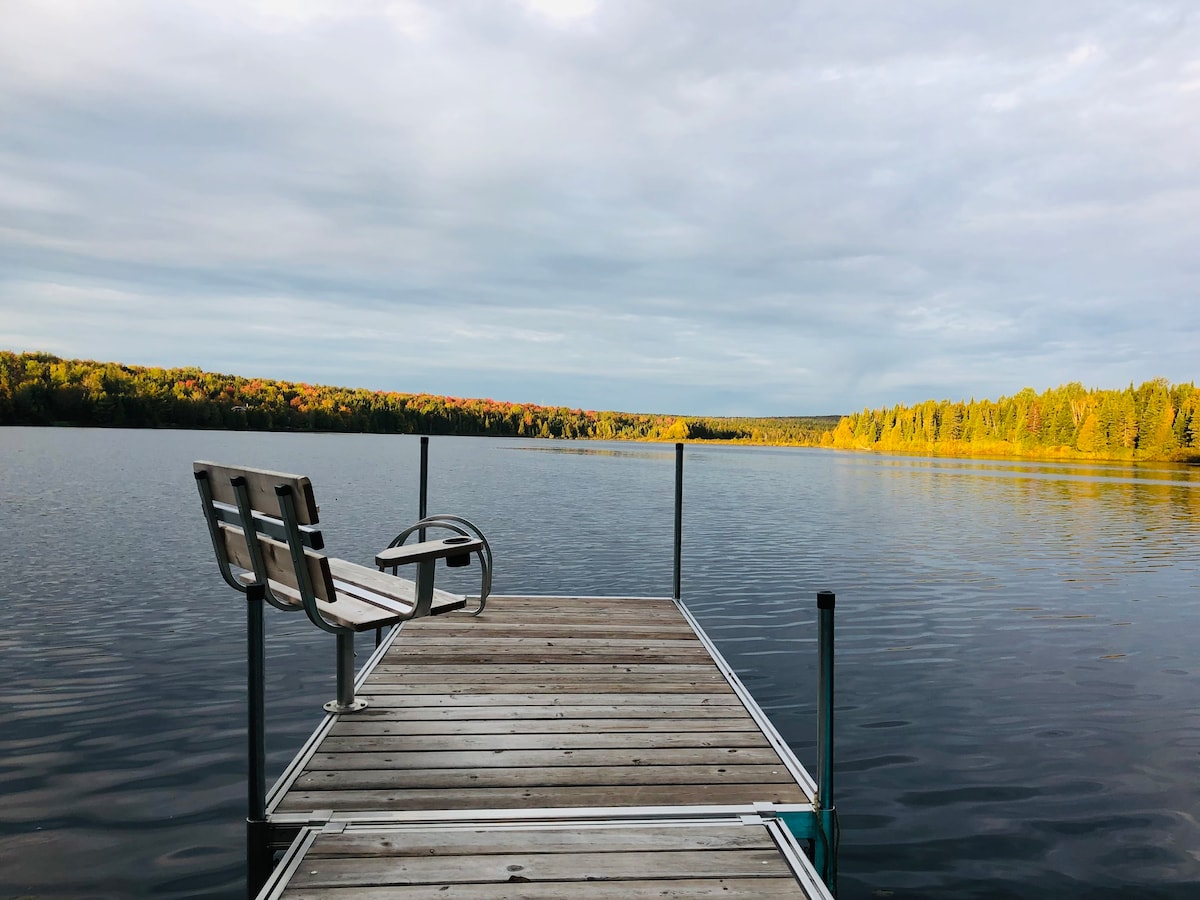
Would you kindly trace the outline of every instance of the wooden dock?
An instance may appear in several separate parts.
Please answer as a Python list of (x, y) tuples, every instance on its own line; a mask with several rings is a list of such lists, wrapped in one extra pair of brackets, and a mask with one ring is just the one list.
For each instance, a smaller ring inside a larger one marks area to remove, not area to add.
[(288, 849), (260, 896), (293, 898), (472, 897), (830, 897), (796, 840), (784, 821), (812, 815), (814, 784), (685, 608), (671, 599), (494, 597), (480, 618), (456, 614), (410, 621), (392, 633), (362, 669), (356, 694), (370, 703), (364, 711), (327, 717), (268, 797), (268, 840)]

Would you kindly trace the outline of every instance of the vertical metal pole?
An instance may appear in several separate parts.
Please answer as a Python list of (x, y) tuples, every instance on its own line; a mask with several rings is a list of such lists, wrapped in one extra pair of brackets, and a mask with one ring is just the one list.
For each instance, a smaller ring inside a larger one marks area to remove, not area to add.
[(257, 583), (247, 587), (247, 641), (248, 767), (247, 790), (248, 807), (247, 822), (247, 895), (255, 898), (270, 873), (269, 849), (266, 839), (265, 720), (265, 657), (264, 618), (265, 584)]
[(677, 600), (681, 599), (682, 526), (683, 478), (683, 443), (675, 443), (675, 490), (674, 513), (674, 540), (673, 597)]
[(817, 595), (819, 641), (818, 650), (818, 758), (817, 771), (818, 793), (816, 807), (818, 831), (814, 849), (814, 863), (817, 871), (831, 891), (836, 889), (837, 842), (836, 827), (836, 814), (833, 797), (834, 709), (834, 623), (835, 593), (821, 590)]
[[(423, 520), (428, 516), (428, 466), (429, 436), (421, 436), (420, 442), (419, 504), (418, 519)], [(418, 540), (423, 542), (426, 538), (426, 530), (422, 527), (418, 533)]]
[(337, 702), (341, 711), (349, 711), (362, 707), (355, 703), (354, 691), (355, 669), (354, 633), (350, 631), (336, 633), (337, 669)]

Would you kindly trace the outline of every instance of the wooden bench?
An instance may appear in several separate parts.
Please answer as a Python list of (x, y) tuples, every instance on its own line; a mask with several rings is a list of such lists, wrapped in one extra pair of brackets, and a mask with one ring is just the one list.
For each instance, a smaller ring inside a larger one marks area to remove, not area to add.
[[(247, 595), (248, 600), (263, 600), (280, 609), (303, 609), (313, 624), (337, 637), (337, 698), (324, 705), (327, 712), (344, 713), (365, 708), (366, 701), (354, 697), (354, 637), (357, 632), (381, 629), (410, 619), (465, 609), (467, 598), (434, 588), (436, 561), (443, 558), (449, 566), (469, 565), (472, 555), (477, 556), (483, 573), (479, 613), (490, 587), (491, 554), (485, 538), (465, 520), (451, 516), (434, 517), (406, 530), (376, 558), (377, 570), (322, 554), (324, 543), (311, 483), (307, 477), (201, 461), (194, 463), (194, 472), (217, 561), (227, 583)], [(453, 536), (404, 546), (405, 537), (429, 527), (449, 528)], [(381, 571), (406, 565), (417, 566), (415, 582)], [(257, 627), (261, 633), (261, 602)]]

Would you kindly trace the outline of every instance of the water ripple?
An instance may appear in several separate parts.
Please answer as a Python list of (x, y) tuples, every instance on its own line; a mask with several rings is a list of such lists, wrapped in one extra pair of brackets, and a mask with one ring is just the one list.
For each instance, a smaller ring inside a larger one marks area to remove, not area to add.
[[(1200, 629), (1200, 477), (1188, 468), (960, 461), (705, 446), (687, 448), (683, 584), (688, 604), (804, 762), (816, 761), (815, 591), (837, 592), (837, 804), (842, 813), (842, 898), (915, 897), (1191, 898), (1200, 895), (1200, 671), (1194, 645)], [(334, 553), (363, 562), (415, 517), (417, 441), (411, 437), (0, 429), (0, 504), (5, 516), (0, 603), (7, 615), (0, 641), (0, 889), (4, 895), (191, 898), (241, 895), (244, 785), (244, 627), (241, 604), (215, 573), (189, 472), (191, 459), (214, 458), (311, 475)], [(671, 587), (673, 455), (667, 446), (588, 445), (585, 452), (506, 452), (549, 447), (535, 443), (436, 438), (432, 453), (430, 505), (478, 521), (495, 545), (497, 592), (666, 595)], [(333, 646), (299, 616), (271, 615), (268, 628), (268, 768), (276, 775), (319, 719), (320, 703), (332, 696)], [(473, 591), (469, 571), (454, 586)]]

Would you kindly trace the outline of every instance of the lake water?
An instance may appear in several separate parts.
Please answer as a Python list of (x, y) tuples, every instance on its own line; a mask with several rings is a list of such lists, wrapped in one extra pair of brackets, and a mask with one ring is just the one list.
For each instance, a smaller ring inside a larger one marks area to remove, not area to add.
[[(805, 763), (815, 765), (815, 592), (837, 592), (837, 805), (842, 815), (842, 898), (1196, 898), (1200, 884), (1200, 470), (1170, 466), (1092, 466), (869, 456), (809, 450), (689, 446), (686, 452), (683, 596)], [(331, 553), (365, 563), (416, 515), (419, 444), (416, 437), (0, 428), (0, 897), (238, 897), (243, 889), (244, 745), (244, 626), (242, 601), (217, 575), (191, 474), (191, 460), (205, 459), (305, 473), (313, 479)], [(483, 527), (496, 549), (496, 593), (670, 594), (674, 454), (670, 446), (433, 438), (429, 509), (463, 514)], [(320, 703), (333, 697), (333, 642), (299, 616), (268, 612), (268, 742), (273, 777), (319, 721)]]

